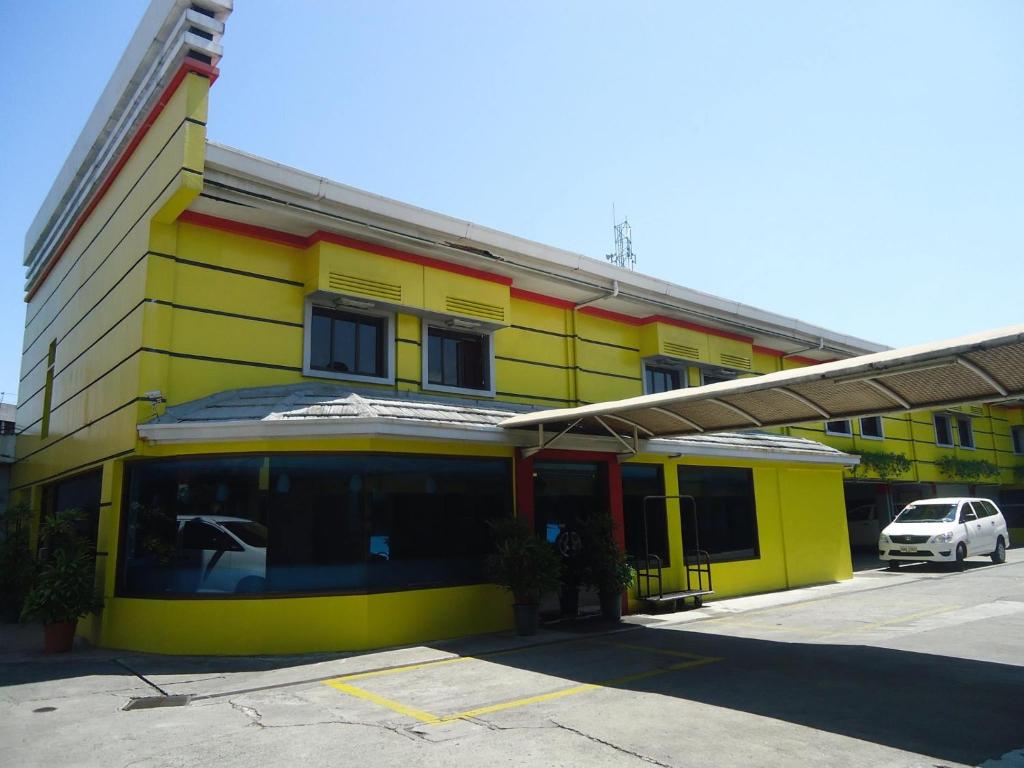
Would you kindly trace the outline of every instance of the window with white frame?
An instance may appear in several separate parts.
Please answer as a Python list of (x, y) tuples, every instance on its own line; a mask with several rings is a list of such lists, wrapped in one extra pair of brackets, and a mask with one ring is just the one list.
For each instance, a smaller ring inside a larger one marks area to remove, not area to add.
[(735, 380), (736, 374), (726, 370), (711, 370), (702, 368), (700, 371), (701, 377), (701, 384), (706, 385)]
[(311, 376), (375, 382), (393, 382), (393, 319), (388, 313), (320, 305), (309, 301), (306, 307), (304, 365), (304, 374)]
[(959, 445), (963, 448), (974, 449), (975, 445), (973, 430), (973, 426), (971, 418), (966, 416), (958, 416), (956, 419), (957, 433)]
[(848, 436), (852, 435), (852, 429), (850, 420), (835, 420), (826, 422), (825, 427), (826, 434), (841, 436)]
[(1011, 427), (1011, 434), (1013, 447), (1013, 451), (1015, 454), (1024, 455), (1024, 426), (1019, 425)]
[(880, 416), (860, 418), (860, 429), (862, 437), (870, 439), (884, 439), (882, 420)]
[(654, 364), (644, 364), (644, 388), (645, 394), (652, 394), (669, 391), (687, 386), (686, 375), (686, 369)]
[(935, 432), (936, 444), (940, 446), (945, 446), (949, 447), (953, 446), (951, 419), (949, 415), (945, 414), (933, 414), (933, 419)]
[(465, 328), (458, 320), (445, 324), (424, 321), (424, 389), (494, 395), (494, 362), (492, 332), (475, 329), (467, 323)]

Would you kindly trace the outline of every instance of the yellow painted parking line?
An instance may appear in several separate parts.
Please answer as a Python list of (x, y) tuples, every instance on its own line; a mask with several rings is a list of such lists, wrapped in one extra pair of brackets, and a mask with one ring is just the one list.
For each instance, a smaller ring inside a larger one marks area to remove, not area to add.
[(720, 657), (708, 657), (684, 652), (653, 648), (647, 646), (609, 641), (593, 641), (626, 649), (672, 656), (686, 660), (670, 665), (589, 684), (583, 684), (536, 695), (496, 703), (443, 716), (439, 716), (379, 695), (351, 684), (350, 681), (434, 667), (465, 661), (482, 660), (475, 657), (459, 657), (355, 674), (332, 679), (322, 682), (338, 691), (373, 703), (423, 723), (434, 725), (461, 719), (470, 718), (559, 699), (603, 688), (612, 688), (672, 672), (701, 666), (724, 660)]
[(702, 655), (642, 645), (609, 640), (593, 640), (592, 642), (615, 647), (658, 654), (695, 660), (700, 660), (710, 658)]
[(441, 720), (448, 721), (479, 716), (509, 709), (521, 707), (536, 703), (553, 700), (597, 689), (602, 686), (596, 684), (586, 684), (554, 691), (529, 697), (511, 700), (490, 705), (445, 716)]
[(818, 634), (815, 639), (821, 639), (860, 632), (869, 631), (874, 629), (896, 624), (906, 623), (917, 619), (949, 612), (956, 610), (963, 606), (957, 604), (940, 608), (923, 611), (865, 625), (852, 627), (847, 629)]
[(373, 703), (391, 710), (401, 715), (429, 724), (439, 724), (442, 718), (424, 711), (378, 695), (364, 689), (351, 685), (333, 680), (327, 680), (324, 684), (344, 693)]
[(376, 670), (341, 676), (324, 682), (329, 685), (335, 682), (344, 682), (414, 671), (421, 669), (451, 664), (479, 660), (475, 657), (455, 657)]

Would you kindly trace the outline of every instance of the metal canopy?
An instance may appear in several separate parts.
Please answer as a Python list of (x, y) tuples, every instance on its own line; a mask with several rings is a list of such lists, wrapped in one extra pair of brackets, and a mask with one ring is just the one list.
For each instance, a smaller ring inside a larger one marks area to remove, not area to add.
[(1024, 325), (1018, 325), (946, 341), (886, 351), (825, 364), (725, 382), (573, 408), (547, 410), (514, 416), (500, 423), (509, 429), (539, 426), (572, 427), (573, 431), (603, 432), (612, 426), (623, 434), (645, 438), (711, 433), (858, 417), (1024, 397)]

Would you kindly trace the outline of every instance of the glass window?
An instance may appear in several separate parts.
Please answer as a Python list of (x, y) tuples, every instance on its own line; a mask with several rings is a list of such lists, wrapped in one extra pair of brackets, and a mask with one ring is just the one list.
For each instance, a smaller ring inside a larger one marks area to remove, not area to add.
[(510, 473), (504, 460), (401, 456), (323, 454), (143, 461), (129, 465), (128, 500), (121, 564), (121, 584), (127, 594), (363, 592), (483, 581), (483, 561), (490, 548), (488, 519), (511, 514)]
[(882, 439), (884, 436), (883, 431), (882, 420), (879, 416), (860, 418), (860, 422), (861, 436), (869, 438)]
[(960, 447), (973, 449), (975, 445), (973, 434), (973, 427), (970, 417), (958, 416), (956, 419), (958, 438)]
[(676, 369), (652, 366), (649, 365), (645, 367), (645, 376), (646, 394), (653, 394), (681, 388), (681, 371)]
[(970, 503), (979, 519), (990, 516), (994, 514), (994, 510), (990, 511), (981, 501), (975, 501)]
[(951, 522), (956, 520), (957, 504), (943, 504), (929, 504), (909, 505), (902, 510), (894, 522), (909, 523)]
[(826, 422), (826, 433), (832, 435), (837, 435), (848, 436), (852, 434), (852, 428), (849, 420), (836, 420)]
[(310, 333), (310, 353), (309, 368), (317, 370), (379, 378), (387, 376), (386, 365), (387, 318), (357, 314), (313, 306)]
[(709, 371), (701, 368), (701, 381), (702, 385), (708, 385), (727, 381), (731, 381), (736, 378), (735, 374), (725, 371)]
[[(661, 467), (657, 465), (624, 464), (621, 469), (622, 473), (625, 548), (631, 556), (642, 559), (648, 553), (657, 555), (666, 567), (670, 562), (666, 506), (664, 500), (651, 500), (644, 506), (643, 499), (648, 496), (664, 496), (664, 486)], [(644, 513), (646, 509), (646, 533), (644, 526)]]
[(692, 497), (692, 503), (683, 498), (680, 502), (684, 551), (687, 555), (697, 549), (708, 551), (712, 561), (759, 558), (756, 508), (753, 491), (752, 470), (748, 469), (725, 467), (679, 466), (679, 494)]
[(490, 388), (489, 373), (490, 368), (489, 335), (470, 333), (429, 326), (428, 331), (427, 363), (428, 383), (441, 386), (465, 389), (487, 390)]
[(1014, 454), (1024, 454), (1024, 426), (1013, 426), (1011, 430), (1013, 449)]
[(953, 446), (951, 425), (949, 416), (945, 414), (933, 414), (936, 439), (936, 444), (942, 446)]

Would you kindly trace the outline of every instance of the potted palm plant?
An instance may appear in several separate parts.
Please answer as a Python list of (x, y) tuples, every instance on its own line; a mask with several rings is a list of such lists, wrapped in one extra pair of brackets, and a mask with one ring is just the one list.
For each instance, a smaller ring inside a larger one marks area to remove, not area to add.
[(617, 621), (621, 619), (622, 593), (633, 583), (634, 573), (626, 554), (616, 543), (614, 537), (615, 525), (610, 515), (606, 513), (595, 513), (588, 518), (582, 532), (584, 561), (583, 565), (584, 583), (598, 591), (602, 614), (607, 618)]
[(77, 532), (76, 525), (83, 515), (77, 511), (69, 511), (48, 518), (40, 527), (40, 553), (31, 585), (22, 609), (22, 620), (40, 620), (44, 626), (44, 648), (47, 653), (71, 651), (78, 618), (101, 610), (102, 602), (95, 590), (95, 554), (91, 545)]
[(517, 633), (524, 636), (535, 634), (538, 626), (538, 607), (542, 595), (558, 587), (561, 565), (558, 556), (548, 544), (537, 537), (523, 521), (516, 519), (503, 519), (491, 523), (495, 541), (494, 552), (488, 557), (488, 570), (492, 580), (512, 593), (514, 601), (515, 624)]

